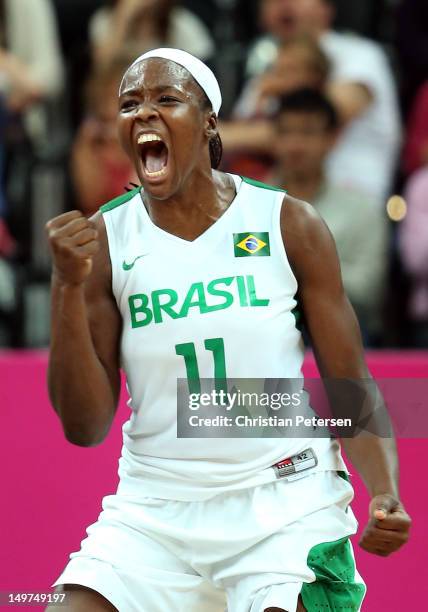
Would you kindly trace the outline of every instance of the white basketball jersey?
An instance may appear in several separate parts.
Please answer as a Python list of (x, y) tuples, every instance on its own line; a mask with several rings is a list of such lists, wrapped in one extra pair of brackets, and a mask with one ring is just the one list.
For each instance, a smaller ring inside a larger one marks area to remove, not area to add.
[(338, 443), (328, 438), (177, 438), (177, 379), (213, 378), (217, 376), (236, 378), (301, 378), (304, 349), (300, 331), (296, 328), (297, 282), (288, 261), (280, 230), (280, 214), (285, 192), (231, 174), (236, 186), (236, 196), (222, 216), (194, 241), (184, 240), (161, 229), (152, 222), (143, 203), (139, 188), (101, 207), (106, 227), (112, 268), (113, 292), (123, 319), (121, 346), (121, 364), (127, 376), (131, 417), (123, 426), (123, 449), (119, 464), (120, 490), (153, 497), (187, 500), (204, 499), (229, 489), (243, 488), (273, 481), (278, 478), (272, 464), (312, 447), (317, 457), (317, 470), (345, 470)]

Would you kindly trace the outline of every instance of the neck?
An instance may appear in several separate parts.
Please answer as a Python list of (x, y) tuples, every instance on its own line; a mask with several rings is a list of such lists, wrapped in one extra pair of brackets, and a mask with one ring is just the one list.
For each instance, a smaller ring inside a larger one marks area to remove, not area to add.
[(188, 240), (194, 240), (216, 221), (229, 206), (235, 195), (235, 188), (231, 186), (227, 175), (208, 169), (196, 169), (185, 183), (181, 189), (170, 197), (162, 201), (153, 197), (146, 193), (143, 198), (152, 221), (159, 227), (172, 234)]
[(308, 202), (314, 202), (316, 199), (324, 181), (324, 174), (321, 169), (315, 173), (297, 173), (287, 172), (283, 169), (278, 168), (274, 175), (277, 183), (286, 190), (292, 196)]

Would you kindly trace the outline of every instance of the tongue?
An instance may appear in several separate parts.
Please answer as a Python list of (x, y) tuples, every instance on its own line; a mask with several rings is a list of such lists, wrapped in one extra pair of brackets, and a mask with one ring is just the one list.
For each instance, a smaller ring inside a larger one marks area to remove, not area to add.
[(165, 147), (161, 149), (157, 148), (150, 148), (147, 152), (145, 162), (146, 170), (150, 173), (158, 172), (162, 170), (166, 166), (167, 162), (167, 151)]

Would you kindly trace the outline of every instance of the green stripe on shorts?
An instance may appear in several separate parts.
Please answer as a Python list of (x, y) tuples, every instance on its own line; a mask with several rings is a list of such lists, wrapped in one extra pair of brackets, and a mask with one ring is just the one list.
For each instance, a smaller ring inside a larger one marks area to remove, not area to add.
[(360, 582), (355, 582), (355, 563), (349, 538), (345, 537), (333, 542), (324, 543), (314, 546), (309, 552), (307, 565), (316, 574), (316, 581), (311, 583), (304, 583), (301, 592), (302, 599), (307, 612), (338, 612), (343, 610), (356, 612), (360, 609), (366, 590), (365, 585)]

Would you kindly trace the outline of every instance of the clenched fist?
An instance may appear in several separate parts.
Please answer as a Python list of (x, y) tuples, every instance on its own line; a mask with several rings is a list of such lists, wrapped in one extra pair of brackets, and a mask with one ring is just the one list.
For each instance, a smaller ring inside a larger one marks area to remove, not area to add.
[(367, 551), (382, 556), (387, 556), (401, 547), (408, 540), (411, 523), (411, 519), (398, 499), (386, 494), (374, 497), (371, 502), (369, 510), (370, 518), (360, 541), (360, 546)]
[(62, 284), (77, 285), (83, 283), (90, 274), (92, 269), (92, 258), (99, 248), (98, 233), (93, 223), (79, 211), (71, 211), (54, 218), (47, 223), (46, 228), (53, 259), (53, 273)]

